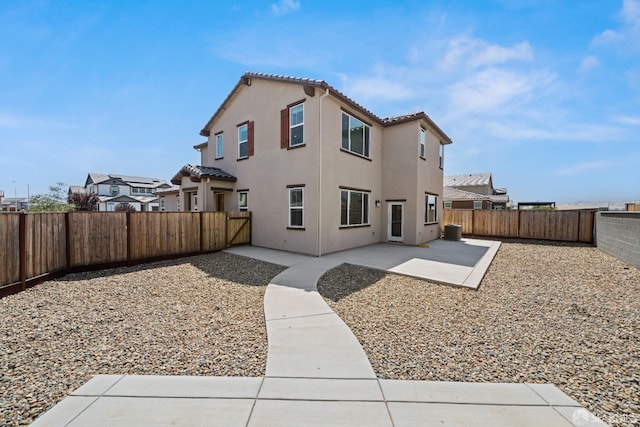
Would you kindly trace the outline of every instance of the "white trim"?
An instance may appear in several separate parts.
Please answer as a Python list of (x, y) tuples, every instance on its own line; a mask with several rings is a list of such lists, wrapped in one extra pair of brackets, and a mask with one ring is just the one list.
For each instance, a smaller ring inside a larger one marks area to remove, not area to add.
[(215, 159), (218, 159), (223, 158), (223, 150), (224, 152), (223, 145), (224, 143), (223, 138), (223, 134), (221, 133), (216, 135), (215, 136)]
[[(245, 212), (249, 210), (248, 192), (246, 191), (242, 191), (237, 193), (238, 195), (238, 211), (241, 212)], [(245, 205), (241, 207), (241, 195), (245, 195)]]
[[(304, 187), (292, 187), (288, 189), (288, 227), (293, 228), (304, 228)], [(294, 190), (300, 190), (302, 195), (302, 202), (301, 206), (291, 206), (291, 195)], [(302, 213), (302, 223), (298, 225), (299, 224), (293, 225), (291, 222), (291, 216), (292, 210), (300, 210)]]
[[(238, 127), (238, 159), (244, 159), (249, 157), (248, 154), (248, 144), (249, 140), (248, 136), (248, 124), (246, 123)], [(247, 153), (245, 156), (241, 156), (240, 149), (240, 148), (242, 144), (246, 144), (247, 150), (246, 148)], [(241, 129), (242, 129), (245, 128), (246, 130), (246, 139), (242, 140), (240, 138)]]
[[(426, 194), (425, 197), (425, 210), (424, 223), (427, 224), (437, 224), (438, 222), (438, 197), (440, 196), (433, 194)], [(428, 220), (429, 208), (429, 200), (430, 196), (434, 198), (433, 208), (434, 214), (434, 218), (433, 222)]]
[[(389, 202), (388, 207), (387, 235), (387, 240), (395, 242), (403, 242), (404, 228), (404, 202)], [(392, 211), (394, 206), (400, 206), (401, 210), (400, 236), (393, 236), (392, 229)]]
[[(304, 102), (296, 105), (289, 108), (289, 146), (294, 147), (299, 146), (304, 144)], [(299, 143), (293, 144), (293, 129), (298, 127), (302, 127), (303, 134), (302, 139)], [(293, 116), (292, 111), (298, 108), (302, 108), (302, 122), (300, 123), (292, 124)]]

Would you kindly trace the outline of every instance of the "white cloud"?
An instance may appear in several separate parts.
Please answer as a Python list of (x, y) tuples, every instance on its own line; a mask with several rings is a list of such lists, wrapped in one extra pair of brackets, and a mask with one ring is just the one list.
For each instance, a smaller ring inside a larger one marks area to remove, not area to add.
[(459, 36), (449, 40), (446, 46), (446, 53), (440, 62), (440, 67), (448, 70), (461, 68), (470, 69), (475, 69), (487, 66), (492, 66), (498, 64), (503, 64), (512, 61), (532, 61), (534, 56), (532, 48), (528, 42), (521, 42), (511, 47), (507, 47), (489, 43), (484, 40), (471, 38), (467, 36)]
[(489, 120), (484, 123), (484, 127), (493, 135), (501, 139), (512, 141), (533, 140), (554, 142), (565, 141), (600, 143), (606, 142), (610, 143), (620, 139), (624, 139), (625, 133), (624, 129), (612, 125), (572, 122), (564, 120), (555, 123), (542, 117), (534, 121), (529, 120), (525, 121), (503, 120)]
[(557, 175), (579, 175), (583, 173), (593, 171), (593, 170), (604, 169), (612, 166), (611, 162), (607, 161), (590, 161), (572, 165), (555, 171), (554, 174)]
[(67, 123), (46, 118), (34, 117), (14, 114), (6, 113), (0, 113), (0, 128), (13, 129), (29, 129), (38, 128), (61, 129), (70, 129), (75, 127)]
[(599, 58), (593, 55), (588, 55), (583, 58), (579, 69), (581, 73), (582, 72), (586, 72), (599, 66), (600, 66), (600, 63)]
[(618, 15), (621, 22), (620, 28), (616, 29), (607, 29), (595, 37), (592, 42), (593, 45), (601, 45), (626, 50), (634, 51), (640, 49), (640, 0), (624, 0), (622, 8)]
[(488, 68), (465, 78), (449, 86), (448, 91), (450, 114), (458, 115), (470, 112), (477, 113), (488, 113), (515, 101), (519, 104), (530, 99), (533, 92), (538, 92), (554, 83), (555, 76), (547, 72), (535, 72), (524, 73), (519, 71), (496, 68)]
[(279, 16), (292, 12), (300, 8), (300, 2), (297, 0), (281, 0), (277, 3), (271, 4), (271, 10), (274, 15)]
[(623, 124), (627, 124), (636, 126), (640, 126), (640, 116), (619, 116), (614, 118), (616, 121)]

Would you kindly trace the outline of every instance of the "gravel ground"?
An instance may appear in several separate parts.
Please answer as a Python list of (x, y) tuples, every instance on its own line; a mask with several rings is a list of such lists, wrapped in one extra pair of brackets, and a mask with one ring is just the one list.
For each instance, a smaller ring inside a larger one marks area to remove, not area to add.
[(318, 288), (327, 302), (351, 328), (362, 344), (378, 376), (383, 378), (447, 381), (552, 383), (611, 425), (640, 425), (640, 298), (640, 271), (592, 247), (544, 242), (505, 241), (502, 245), (478, 291), (433, 284), (425, 281), (349, 265), (340, 266), (321, 277)]
[(216, 376), (263, 376), (266, 364), (267, 340), (263, 308), (264, 292), (269, 281), (285, 268), (222, 252), (166, 262), (153, 263), (140, 266), (69, 275), (61, 279), (39, 285), (24, 292), (0, 299), (0, 426), (25, 425), (97, 374), (211, 375)]

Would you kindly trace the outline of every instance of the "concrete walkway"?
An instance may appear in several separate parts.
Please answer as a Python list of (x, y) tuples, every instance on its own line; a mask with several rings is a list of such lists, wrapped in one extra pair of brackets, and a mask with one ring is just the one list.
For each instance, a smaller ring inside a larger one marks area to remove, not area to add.
[(344, 262), (426, 278), (453, 285), (477, 288), (499, 246), (499, 242), (466, 240), (459, 242), (435, 241), (425, 248), (378, 244), (317, 258), (252, 247), (235, 248), (228, 251), (290, 267), (274, 278), (266, 289), (264, 304), (268, 338), (268, 354), (265, 378), (126, 376), (97, 376), (36, 421), (35, 426), (84, 426), (220, 425), (227, 426), (427, 426), (431, 425), (478, 426), (583, 426), (596, 419), (553, 385), (463, 383), (385, 380), (377, 378), (360, 344), (349, 328), (331, 309), (317, 291), (316, 284), (321, 275)]

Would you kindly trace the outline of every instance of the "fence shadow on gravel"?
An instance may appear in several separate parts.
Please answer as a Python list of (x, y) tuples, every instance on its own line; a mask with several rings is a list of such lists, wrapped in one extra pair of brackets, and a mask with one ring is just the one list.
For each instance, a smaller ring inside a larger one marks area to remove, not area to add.
[[(285, 267), (270, 263), (227, 253), (220, 252), (215, 254), (198, 256), (187, 259), (191, 264), (209, 276), (230, 281), (236, 283), (249, 286), (267, 286), (271, 279), (287, 268)], [(223, 258), (231, 258), (233, 262), (226, 262), (218, 263), (215, 261)], [(220, 265), (232, 265), (233, 268), (220, 269)]]
[(369, 287), (384, 278), (388, 273), (382, 271), (360, 266), (345, 263), (327, 272), (319, 279), (317, 288), (319, 293), (324, 297), (336, 302), (353, 294)]

